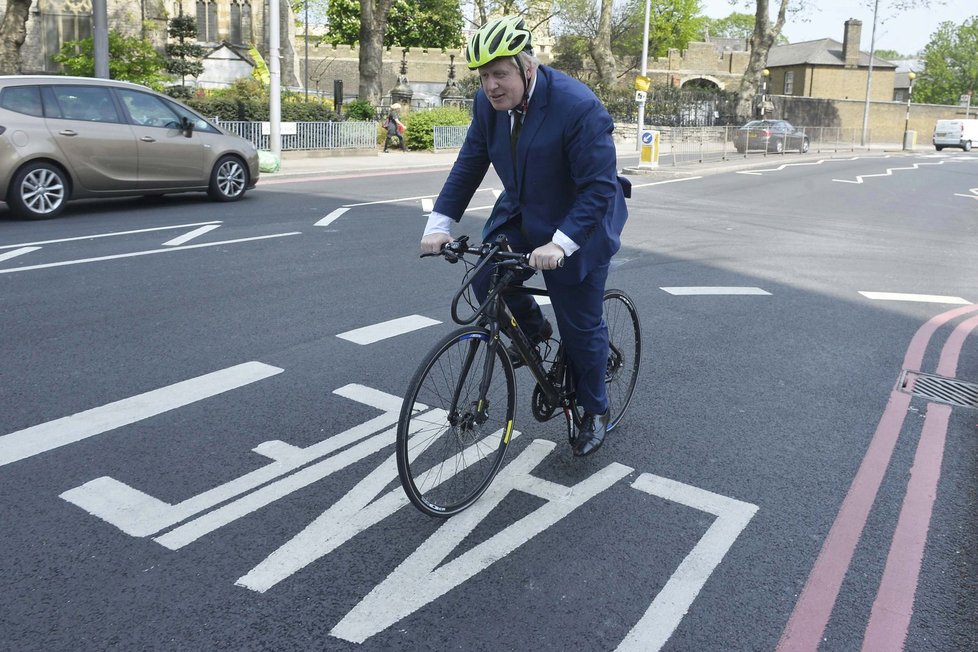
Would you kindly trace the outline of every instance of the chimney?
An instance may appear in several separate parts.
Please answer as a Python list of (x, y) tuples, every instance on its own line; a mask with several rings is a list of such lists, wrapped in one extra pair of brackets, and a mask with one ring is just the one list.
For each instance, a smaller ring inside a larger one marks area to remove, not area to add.
[(859, 64), (860, 50), (861, 28), (862, 24), (860, 20), (851, 18), (845, 22), (845, 28), (843, 44), (843, 52), (844, 64), (846, 68), (857, 68)]

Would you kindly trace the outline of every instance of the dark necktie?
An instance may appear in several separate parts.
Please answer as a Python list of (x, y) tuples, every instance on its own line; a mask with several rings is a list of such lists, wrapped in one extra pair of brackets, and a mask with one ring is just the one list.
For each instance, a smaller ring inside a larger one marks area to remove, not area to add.
[(511, 152), (513, 168), (515, 173), (517, 165), (517, 148), (524, 115), (522, 110), (519, 108), (512, 109), (513, 123), (511, 130)]

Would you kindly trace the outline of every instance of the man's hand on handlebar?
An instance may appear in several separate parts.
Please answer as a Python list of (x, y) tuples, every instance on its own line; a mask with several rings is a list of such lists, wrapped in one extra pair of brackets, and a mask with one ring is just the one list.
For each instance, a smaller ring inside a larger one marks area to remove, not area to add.
[(421, 249), (423, 254), (439, 254), (444, 246), (453, 241), (452, 235), (445, 233), (440, 233), (436, 232), (424, 236), (421, 241)]
[(529, 265), (534, 268), (540, 270), (552, 270), (563, 266), (564, 260), (566, 255), (563, 249), (553, 241), (532, 251), (529, 257)]

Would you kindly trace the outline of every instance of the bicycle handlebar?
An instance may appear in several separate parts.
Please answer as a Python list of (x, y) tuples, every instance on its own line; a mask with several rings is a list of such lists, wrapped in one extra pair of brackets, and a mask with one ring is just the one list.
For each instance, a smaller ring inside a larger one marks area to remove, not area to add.
[[(454, 322), (465, 325), (475, 322), (503, 287), (508, 285), (517, 272), (524, 271), (537, 272), (529, 263), (530, 254), (513, 252), (503, 249), (508, 247), (508, 242), (504, 235), (499, 235), (493, 243), (485, 243), (475, 246), (468, 245), (468, 236), (463, 235), (443, 246), (440, 252), (421, 254), (421, 257), (441, 256), (453, 264), (464, 259), (465, 255), (477, 255), (480, 260), (466, 273), (466, 279), (453, 298), (451, 306), (451, 314)], [(477, 310), (468, 319), (462, 319), (458, 313), (458, 303), (473, 282), (478, 273), (489, 263), (506, 269), (503, 280), (493, 288)], [(557, 265), (562, 268), (564, 261), (562, 257)]]

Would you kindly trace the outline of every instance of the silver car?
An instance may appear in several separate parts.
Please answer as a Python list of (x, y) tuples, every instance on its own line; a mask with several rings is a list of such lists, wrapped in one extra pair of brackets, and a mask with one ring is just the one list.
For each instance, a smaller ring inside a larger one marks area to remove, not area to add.
[(61, 212), (68, 200), (88, 197), (161, 194), (204, 190), (216, 201), (234, 201), (242, 198), (246, 190), (254, 187), (259, 177), (257, 149), (249, 141), (225, 132), (176, 100), (136, 84), (99, 79), (56, 76), (0, 76), (0, 197), (17, 217), (29, 219), (52, 218)]

